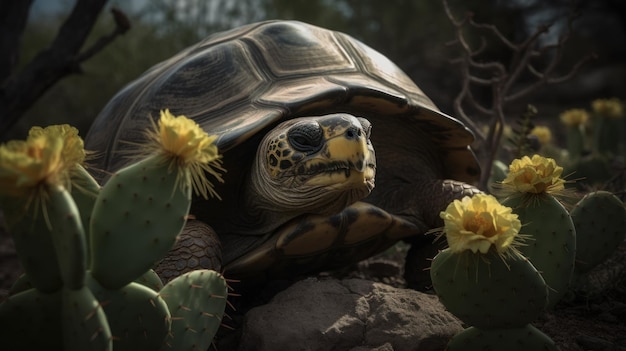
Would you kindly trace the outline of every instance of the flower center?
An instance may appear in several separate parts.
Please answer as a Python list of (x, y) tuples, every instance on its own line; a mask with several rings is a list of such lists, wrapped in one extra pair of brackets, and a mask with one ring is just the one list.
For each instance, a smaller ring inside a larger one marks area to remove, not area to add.
[(468, 221), (464, 225), (465, 229), (471, 232), (488, 237), (492, 237), (497, 234), (490, 216), (486, 213), (481, 213), (479, 212), (474, 214), (474, 216), (470, 217)]

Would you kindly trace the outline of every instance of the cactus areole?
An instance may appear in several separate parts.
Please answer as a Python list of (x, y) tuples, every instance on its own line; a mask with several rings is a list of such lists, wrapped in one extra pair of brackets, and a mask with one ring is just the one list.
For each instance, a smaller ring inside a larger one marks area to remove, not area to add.
[(477, 189), (470, 185), (479, 178), (479, 167), (470, 146), (474, 136), (461, 122), (440, 112), (430, 99), (394, 64), (382, 55), (350, 36), (299, 22), (272, 21), (253, 24), (211, 36), (150, 69), (116, 95), (98, 116), (86, 138), (86, 149), (96, 152), (95, 168), (106, 170), (109, 175), (129, 162), (124, 154), (141, 147), (142, 137), (163, 108), (192, 119), (210, 134), (217, 135), (216, 144), (223, 156), (224, 182), (214, 188), (221, 198), (197, 199), (190, 210), (195, 220), (188, 222), (177, 244), (160, 269), (167, 279), (186, 271), (199, 268), (223, 269), (228, 277), (243, 279), (284, 277), (345, 266), (381, 252), (398, 241), (422, 236), (426, 231), (442, 225), (439, 213), (453, 199), (476, 193)]

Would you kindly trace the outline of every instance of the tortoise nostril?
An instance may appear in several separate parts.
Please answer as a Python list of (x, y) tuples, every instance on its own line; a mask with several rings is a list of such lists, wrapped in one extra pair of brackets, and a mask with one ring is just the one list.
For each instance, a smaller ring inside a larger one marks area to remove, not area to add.
[(361, 135), (361, 131), (359, 128), (353, 127), (349, 127), (345, 134), (345, 135), (347, 139), (356, 139), (360, 137)]

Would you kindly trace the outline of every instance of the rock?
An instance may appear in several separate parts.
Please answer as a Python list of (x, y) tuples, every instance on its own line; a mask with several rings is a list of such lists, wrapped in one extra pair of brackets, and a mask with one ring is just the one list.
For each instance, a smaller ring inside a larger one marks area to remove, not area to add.
[(336, 280), (310, 278), (299, 282), (279, 293), (267, 304), (252, 309), (245, 315), (239, 347), (239, 351), (256, 350), (345, 350), (360, 351), (443, 350), (449, 339), (463, 329), (461, 322), (443, 308), (435, 296), (407, 289), (399, 289), (380, 283), (357, 279)]

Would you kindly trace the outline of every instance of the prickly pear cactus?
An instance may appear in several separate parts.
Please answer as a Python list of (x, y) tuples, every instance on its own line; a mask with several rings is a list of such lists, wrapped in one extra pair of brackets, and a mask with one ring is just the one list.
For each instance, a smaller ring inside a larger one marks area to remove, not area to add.
[(438, 254), (432, 261), (431, 270), (431, 275), (433, 286), (442, 304), (452, 313), (465, 323), (481, 329), (519, 328), (533, 321), (544, 311), (548, 294), (545, 282), (539, 273), (528, 260), (521, 256), (512, 256), (503, 261), (496, 252), (490, 250), (487, 254), (477, 254), (467, 251), (460, 253), (455, 253), (447, 249)]
[(175, 350), (179, 351), (190, 350), (206, 350), (210, 345), (221, 323), (227, 301), (228, 289), (225, 279), (217, 272), (210, 270), (198, 270), (183, 274), (167, 283), (159, 294), (166, 302), (171, 312), (172, 318), (171, 330), (161, 350)]
[(165, 255), (174, 244), (177, 236), (184, 226), (191, 203), (191, 188), (182, 193), (177, 185), (177, 173), (168, 170), (169, 165), (159, 157), (151, 157), (119, 171), (103, 186), (93, 210), (91, 224), (92, 266), (92, 274), (102, 285), (110, 289), (117, 289), (133, 281), (151, 268), (158, 259)]
[(86, 236), (82, 224), (79, 211), (74, 202), (69, 192), (61, 187), (52, 187), (48, 193), (48, 216), (50, 224), (50, 233), (56, 254), (63, 283), (65, 289), (80, 289), (84, 286), (86, 273), (87, 252), (85, 240)]
[(541, 273), (550, 290), (548, 302), (548, 308), (554, 307), (567, 291), (572, 277), (576, 252), (576, 231), (570, 215), (564, 206), (554, 197), (564, 190), (565, 179), (560, 178), (563, 170), (553, 159), (535, 155), (531, 157), (526, 156), (513, 161), (509, 167), (509, 173), (501, 184), (507, 196), (501, 201), (503, 205), (510, 207), (524, 225), (521, 232), (529, 237), (524, 246), (519, 247), (520, 252), (529, 258), (532, 263)]
[(474, 342), (478, 346), (467, 350), (513, 349), (517, 341), (514, 336), (519, 335), (534, 320), (544, 311), (547, 302), (548, 288), (543, 278), (535, 268), (518, 250), (522, 239), (518, 236), (522, 224), (510, 208), (502, 205), (492, 195), (479, 194), (454, 201), (441, 214), (444, 224), (444, 231), (449, 247), (436, 255), (432, 262), (430, 272), (433, 287), (439, 299), (446, 308), (465, 323), (473, 327), (454, 337), (450, 342), (449, 348), (457, 350), (468, 340), (473, 342), (477, 332), (487, 335), (479, 342)]
[(532, 198), (516, 197), (502, 201), (502, 204), (511, 207), (523, 224), (523, 233), (530, 236), (524, 246), (520, 246), (519, 250), (540, 271), (543, 278), (550, 289), (548, 301), (548, 308), (552, 308), (567, 292), (572, 277), (576, 252), (576, 231), (573, 221), (565, 207), (556, 199), (549, 195), (545, 194), (541, 196), (533, 196)]
[(87, 282), (90, 289), (99, 301), (106, 301), (103, 307), (112, 333), (115, 337), (112, 348), (116, 351), (149, 350), (159, 350), (166, 336), (170, 332), (171, 318), (167, 305), (157, 292), (143, 285), (136, 283), (130, 283), (119, 289), (107, 289), (103, 287), (96, 280), (89, 276)]
[(72, 351), (95, 350), (113, 350), (111, 331), (105, 314), (100, 303), (95, 297), (88, 287), (84, 286), (79, 290), (67, 289), (63, 289), (61, 294), (62, 298), (61, 319), (63, 331), (63, 344), (64, 350)]
[(593, 133), (593, 149), (594, 153), (602, 154), (608, 156), (623, 154), (624, 141), (623, 126), (625, 122), (623, 109), (621, 101), (615, 97), (611, 99), (597, 99), (592, 102), (593, 118), (594, 122)]
[(585, 195), (572, 210), (571, 214), (576, 230), (577, 253), (575, 265), (577, 273), (585, 273), (609, 257), (626, 237), (626, 209), (620, 199), (608, 192), (602, 190)]
[(163, 283), (161, 279), (153, 269), (151, 269), (134, 281), (145, 286), (155, 291), (159, 291), (164, 287)]
[(585, 149), (587, 148), (585, 140), (585, 130), (589, 116), (588, 112), (583, 109), (570, 109), (560, 113), (560, 120), (565, 125), (566, 133), (566, 142), (570, 165), (576, 164), (582, 156)]
[(161, 115), (158, 128), (148, 133), (147, 158), (116, 172), (101, 189), (93, 209), (90, 226), (91, 240), (91, 270), (95, 279), (107, 289), (117, 289), (135, 280), (147, 271), (172, 248), (177, 236), (184, 226), (191, 203), (193, 188), (201, 196), (213, 195), (211, 183), (204, 177), (206, 171), (221, 179), (212, 166), (219, 167), (216, 162), (219, 157), (216, 146), (211, 143), (216, 137), (210, 137), (193, 121), (183, 116), (175, 117), (165, 110)]
[[(60, 290), (63, 284), (58, 264), (57, 255), (55, 250), (51, 249), (54, 245), (52, 241), (47, 224), (42, 218), (43, 214), (41, 212), (30, 210), (26, 212), (20, 211), (9, 211), (10, 206), (4, 205), (11, 203), (7, 201), (2, 204), (3, 209), (8, 218), (18, 219), (8, 224), (21, 265), (26, 273), (29, 286), (34, 287), (41, 292), (52, 293)], [(32, 245), (35, 241), (39, 245)]]
[[(70, 171), (71, 183), (71, 196), (80, 212), (82, 225), (87, 234), (89, 230), (92, 211), (98, 195), (100, 191), (100, 186), (97, 182), (82, 165), (78, 164)], [(86, 235), (85, 236), (85, 245), (87, 249), (87, 266), (90, 266), (90, 256), (89, 252), (90, 248), (90, 235)]]
[[(77, 130), (66, 125), (32, 129), (27, 140), (0, 145), (0, 201), (10, 219), (8, 228), (14, 238), (17, 250), (27, 273), (14, 284), (11, 295), (0, 307), (1, 340), (12, 350), (52, 349), (75, 350), (155, 350), (161, 347), (173, 320), (165, 300), (155, 290), (132, 281), (138, 280), (156, 289), (163, 287), (161, 281), (150, 268), (171, 246), (185, 223), (193, 189), (200, 195), (214, 194), (204, 172), (220, 177), (213, 167), (219, 168), (217, 149), (212, 139), (194, 122), (182, 116), (176, 117), (166, 112), (161, 117), (158, 128), (150, 133), (144, 159), (118, 172), (102, 189), (81, 165), (85, 155)], [(193, 280), (193, 286), (200, 285), (203, 291), (212, 294), (198, 297), (193, 292), (182, 289), (168, 302), (173, 305), (200, 306), (205, 314), (211, 313), (211, 321), (220, 320), (223, 312), (214, 306), (223, 290), (208, 273)], [(207, 334), (201, 332), (198, 343), (204, 345)], [(214, 298), (211, 302), (196, 302), (201, 299)]]

